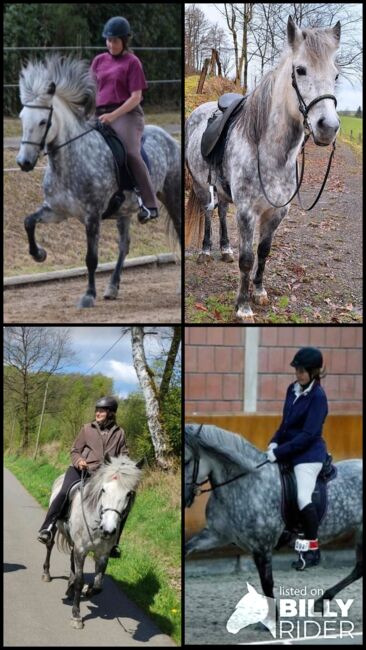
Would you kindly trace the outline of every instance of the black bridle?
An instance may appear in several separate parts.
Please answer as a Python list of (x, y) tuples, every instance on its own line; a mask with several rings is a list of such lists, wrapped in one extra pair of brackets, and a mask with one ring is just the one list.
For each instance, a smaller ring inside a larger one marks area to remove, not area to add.
[[(84, 507), (84, 481), (86, 474), (82, 469), (81, 476), (81, 483), (80, 487), (81, 495), (81, 502), (82, 512), (84, 520), (88, 533), (91, 544), (93, 541), (88, 523), (85, 516)], [(93, 531), (97, 530), (100, 526), (101, 520), (104, 513), (108, 511), (112, 511), (116, 513), (122, 519), (125, 509), (125, 507), (121, 512), (116, 509), (110, 508), (105, 508), (101, 505), (100, 511), (99, 520), (95, 520), (98, 526), (92, 527)]]
[[(53, 106), (44, 106), (24, 104), (23, 107), (48, 110), (50, 111), (47, 122), (45, 132), (42, 138), (40, 143), (29, 141), (21, 141), (21, 144), (29, 144), (34, 145), (39, 147), (41, 152), (44, 148), (46, 143), (46, 139), (49, 131), (51, 127), (52, 123)], [(72, 142), (95, 130), (93, 127), (75, 137), (56, 147), (52, 147), (52, 153)], [(49, 153), (47, 150), (43, 155), (48, 155)]]
[(258, 142), (257, 145), (257, 167), (261, 188), (266, 199), (274, 208), (281, 208), (287, 206), (298, 193), (299, 205), (305, 211), (310, 211), (316, 204), (320, 198), (326, 183), (330, 169), (336, 146), (336, 138), (334, 139), (326, 173), (321, 187), (317, 197), (309, 208), (303, 208), (299, 192), (303, 179), (305, 164), (305, 146), (310, 135), (314, 135), (308, 117), (310, 109), (320, 101), (324, 99), (332, 99), (337, 107), (337, 100), (335, 96), (330, 94), (324, 94), (312, 100), (307, 106), (301, 94), (297, 84), (294, 65), (292, 67), (292, 85), (295, 90), (299, 103), (299, 110), (303, 117), (303, 124), (305, 132), (304, 139), (301, 148), (301, 152), (302, 158), (301, 167), (300, 182), (298, 176), (298, 164), (296, 159), (296, 188), (294, 193), (285, 204), (279, 205), (274, 204), (268, 197), (263, 184), (260, 169)]

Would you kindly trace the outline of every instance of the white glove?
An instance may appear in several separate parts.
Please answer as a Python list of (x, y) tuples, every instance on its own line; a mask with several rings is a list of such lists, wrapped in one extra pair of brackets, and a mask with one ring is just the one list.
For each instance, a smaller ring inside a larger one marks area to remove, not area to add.
[(268, 445), (268, 449), (267, 451), (274, 449), (278, 447), (278, 444), (273, 442)]
[(277, 459), (273, 452), (273, 449), (270, 449), (266, 452), (267, 458), (271, 463), (276, 462), (277, 462)]

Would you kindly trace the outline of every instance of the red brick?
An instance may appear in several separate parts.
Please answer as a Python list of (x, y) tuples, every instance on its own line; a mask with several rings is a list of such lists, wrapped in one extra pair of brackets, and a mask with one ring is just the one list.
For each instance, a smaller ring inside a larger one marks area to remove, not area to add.
[(231, 370), (231, 348), (223, 347), (215, 347), (215, 355), (214, 353), (215, 359), (214, 368), (216, 372), (227, 372)]
[(258, 400), (270, 400), (276, 398), (276, 388), (275, 383), (276, 379), (276, 375), (267, 374), (265, 375), (258, 375)]
[(353, 375), (344, 375), (339, 377), (340, 391), (340, 395), (342, 396), (342, 400), (354, 399), (355, 394), (354, 377)]
[(322, 380), (322, 384), (327, 396), (328, 400), (335, 399), (339, 398), (339, 375), (327, 375), (327, 377)]
[(186, 344), (184, 353), (185, 357), (185, 369), (186, 373), (193, 372), (197, 370), (197, 348)]
[(351, 348), (355, 347), (357, 338), (357, 334), (356, 327), (352, 326), (341, 327), (340, 338), (340, 347)]
[(270, 350), (268, 348), (264, 347), (259, 347), (258, 350), (258, 372), (260, 373), (264, 373), (268, 371), (268, 358)]
[(239, 376), (236, 374), (226, 374), (223, 379), (223, 395), (224, 399), (233, 400), (240, 398), (239, 383)]
[(207, 328), (205, 327), (195, 327), (191, 326), (190, 329), (190, 343), (193, 344), (199, 344), (204, 345), (206, 342), (206, 332)]
[(200, 346), (197, 348), (198, 352), (198, 370), (204, 373), (213, 372), (214, 368), (214, 347), (206, 345), (207, 346)]
[(346, 372), (347, 367), (346, 350), (342, 349), (333, 349), (330, 355), (330, 370), (333, 374), (335, 373), (342, 374)]
[(276, 348), (272, 347), (269, 352), (268, 368), (270, 372), (285, 372), (284, 361), (284, 348)]
[(363, 335), (362, 326), (357, 326), (356, 328), (355, 326), (356, 334), (356, 340), (355, 347), (362, 348), (363, 342)]
[(240, 346), (243, 342), (244, 333), (246, 328), (242, 326), (236, 326), (232, 327), (228, 327), (224, 328), (224, 345), (229, 345), (231, 346), (236, 345)]
[(223, 375), (217, 374), (209, 374), (206, 379), (206, 394), (208, 399), (215, 400), (221, 400), (223, 391), (222, 384)]
[(278, 328), (273, 326), (266, 326), (261, 328), (260, 335), (260, 340), (261, 338), (260, 344), (263, 346), (273, 346), (277, 345), (277, 334)]
[(236, 372), (243, 373), (244, 371), (244, 348), (240, 347), (232, 347), (231, 350), (232, 367), (231, 368), (232, 372)]
[(292, 346), (293, 344), (294, 332), (294, 327), (290, 326), (281, 326), (283, 327), (278, 327), (278, 332), (277, 345), (280, 346)]
[(214, 326), (216, 327), (208, 327), (207, 330), (207, 343), (213, 345), (221, 345), (223, 344), (224, 334), (224, 328), (222, 327), (218, 327)]
[(346, 372), (351, 373), (358, 374), (362, 374), (362, 351), (359, 349), (354, 349), (352, 350), (350, 349), (346, 351)]
[(326, 337), (326, 332), (324, 327), (322, 326), (318, 326), (309, 328), (310, 330), (310, 340), (309, 342), (311, 346), (313, 346), (321, 348), (325, 345)]
[(282, 399), (284, 403), (284, 401), (285, 401), (287, 389), (291, 382), (291, 378), (289, 382), (289, 380), (287, 375), (279, 375), (275, 384), (275, 388), (276, 388), (274, 396), (278, 399)]
[(192, 374), (188, 375), (188, 389), (186, 392), (186, 398), (192, 400), (200, 400), (204, 399), (205, 395), (205, 384), (206, 376), (200, 373), (198, 374)]
[(355, 391), (354, 398), (360, 400), (362, 400), (363, 394), (363, 381), (362, 376), (355, 376)]
[(326, 330), (326, 346), (329, 347), (339, 347), (340, 345), (340, 328), (338, 327), (327, 327)]
[(309, 345), (310, 335), (310, 328), (308, 327), (303, 326), (299, 326), (295, 328), (294, 329), (294, 346), (299, 348), (302, 347), (307, 346)]

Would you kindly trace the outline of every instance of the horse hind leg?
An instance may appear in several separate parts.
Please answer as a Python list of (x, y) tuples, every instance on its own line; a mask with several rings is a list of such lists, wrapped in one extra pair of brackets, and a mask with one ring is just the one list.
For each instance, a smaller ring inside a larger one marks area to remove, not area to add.
[(129, 251), (130, 237), (129, 238), (130, 218), (119, 216), (117, 219), (117, 226), (119, 233), (119, 256), (116, 265), (109, 283), (104, 293), (104, 299), (113, 300), (117, 298), (119, 289), (121, 272), (122, 270), (124, 261)]
[(362, 540), (358, 539), (356, 547), (356, 565), (348, 576), (342, 580), (332, 587), (326, 590), (322, 596), (315, 602), (314, 607), (314, 611), (319, 612), (323, 612), (323, 604), (324, 600), (332, 600), (335, 596), (339, 592), (363, 576), (363, 555)]

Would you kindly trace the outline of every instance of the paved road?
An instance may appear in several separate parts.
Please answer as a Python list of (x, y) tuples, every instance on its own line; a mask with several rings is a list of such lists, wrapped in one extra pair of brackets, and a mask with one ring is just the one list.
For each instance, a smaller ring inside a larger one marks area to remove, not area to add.
[[(68, 555), (60, 553), (54, 548), (51, 564), (52, 583), (44, 583), (40, 580), (45, 553), (44, 547), (36, 540), (36, 534), (44, 514), (43, 510), (9, 471), (4, 469), (4, 643), (4, 647), (81, 646), (97, 647), (172, 646), (176, 644), (166, 635), (162, 634), (152, 621), (128, 599), (124, 595), (111, 578), (105, 576), (104, 591), (99, 595), (81, 602), (81, 613), (85, 625), (82, 630), (71, 629), (71, 602), (64, 599), (69, 565)], [(85, 567), (87, 579), (93, 571), (93, 563), (88, 558)]]

